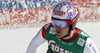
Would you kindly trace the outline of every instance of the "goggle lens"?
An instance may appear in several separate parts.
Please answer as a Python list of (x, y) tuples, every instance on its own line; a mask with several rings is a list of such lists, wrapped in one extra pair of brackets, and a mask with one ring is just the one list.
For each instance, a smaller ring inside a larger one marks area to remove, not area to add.
[(67, 20), (60, 20), (52, 19), (52, 22), (53, 26), (58, 28), (63, 29), (67, 27), (68, 27), (68, 23)]

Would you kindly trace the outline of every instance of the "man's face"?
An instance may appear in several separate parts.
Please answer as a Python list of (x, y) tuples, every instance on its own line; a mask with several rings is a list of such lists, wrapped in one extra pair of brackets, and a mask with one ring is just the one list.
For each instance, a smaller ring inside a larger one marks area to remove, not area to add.
[(68, 36), (69, 27), (68, 25), (68, 21), (63, 19), (57, 19), (52, 17), (52, 24), (55, 28), (56, 32), (56, 36), (57, 38), (61, 38), (67, 34)]
[(68, 34), (69, 28), (69, 27), (62, 29), (58, 29), (60, 28), (55, 27), (56, 31), (56, 36), (57, 38), (61, 38), (67, 34)]

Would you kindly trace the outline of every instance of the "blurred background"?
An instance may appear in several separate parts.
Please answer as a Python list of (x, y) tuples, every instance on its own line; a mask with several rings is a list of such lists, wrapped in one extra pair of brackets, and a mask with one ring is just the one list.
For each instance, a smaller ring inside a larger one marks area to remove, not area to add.
[[(71, 3), (78, 7), (80, 12), (80, 14), (77, 26), (78, 27), (85, 31), (94, 41), (96, 43), (98, 50), (100, 50), (100, 46), (99, 46), (100, 44), (99, 39), (100, 41), (99, 35), (100, 31), (99, 33), (100, 27), (100, 1), (98, 0), (0, 0), (0, 43), (1, 41), (0, 46), (0, 51), (1, 49), (0, 53), (25, 53), (28, 46), (31, 40), (37, 33), (44, 24), (51, 22), (51, 16), (53, 8), (58, 4), (58, 3), (66, 1)], [(41, 53), (45, 53), (47, 49), (47, 42), (45, 43), (39, 47), (39, 49), (38, 53), (41, 52)]]

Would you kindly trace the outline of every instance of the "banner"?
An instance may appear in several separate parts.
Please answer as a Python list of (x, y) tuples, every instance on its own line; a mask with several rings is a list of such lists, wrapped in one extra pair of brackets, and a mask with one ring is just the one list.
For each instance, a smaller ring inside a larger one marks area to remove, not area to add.
[[(52, 11), (55, 5), (56, 6), (58, 3), (66, 1), (64, 0), (27, 0), (23, 1), (19, 0), (18, 1), (14, 0), (16, 1), (12, 0), (0, 0), (0, 26), (4, 26), (8, 25), (6, 26), (11, 26), (23, 24), (25, 25), (28, 24), (37, 24), (46, 23), (50, 22), (51, 18)], [(100, 18), (100, 12), (99, 14), (100, 10), (99, 11), (100, 7), (100, 1), (98, 0), (66, 0), (69, 2), (78, 7), (78, 8), (80, 12), (79, 21), (88, 20), (99, 20)]]
[(57, 6), (55, 5), (61, 2), (64, 2), (66, 0), (0, 0), (0, 9), (1, 11), (6, 10), (19, 9), (24, 9), (29, 8), (27, 9), (32, 8), (36, 8), (47, 7), (45, 6), (50, 7)]
[(0, 0), (0, 25), (3, 26), (8, 25), (9, 27), (9, 25), (13, 26), (13, 25), (28, 24), (37, 24), (46, 22), (50, 22), (50, 19), (52, 11), (55, 5), (56, 6), (58, 3), (66, 1), (64, 0), (27, 0), (23, 1), (19, 0), (20, 1), (16, 0)]

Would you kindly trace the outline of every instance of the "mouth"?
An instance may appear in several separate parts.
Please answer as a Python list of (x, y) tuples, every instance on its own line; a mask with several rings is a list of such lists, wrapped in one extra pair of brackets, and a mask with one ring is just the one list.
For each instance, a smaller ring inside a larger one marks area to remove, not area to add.
[(57, 30), (56, 33), (57, 36), (60, 36), (61, 32), (60, 30)]
[(56, 33), (61, 33), (61, 30), (56, 30)]
[(56, 36), (59, 37), (61, 36), (62, 31), (60, 29), (56, 29)]
[(56, 37), (59, 38), (61, 37), (61, 32), (60, 31), (56, 31)]
[(57, 33), (62, 33), (59, 31), (57, 31)]

